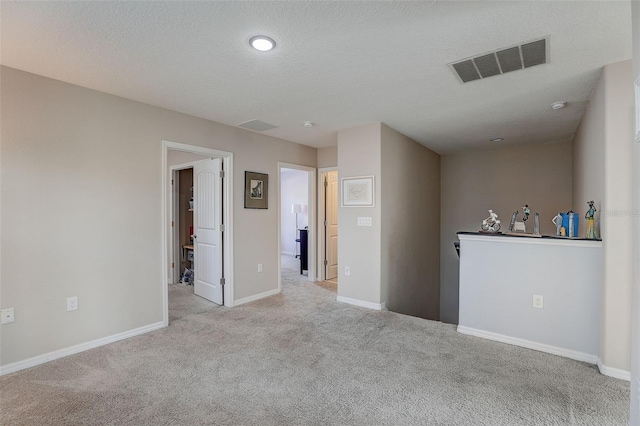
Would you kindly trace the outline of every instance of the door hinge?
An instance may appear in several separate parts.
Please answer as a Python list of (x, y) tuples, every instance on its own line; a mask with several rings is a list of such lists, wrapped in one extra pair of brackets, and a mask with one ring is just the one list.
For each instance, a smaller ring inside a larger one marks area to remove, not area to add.
[(221, 170), (220, 173), (220, 178), (224, 178), (225, 176), (224, 170)]
[(174, 268), (175, 268), (175, 263), (172, 262), (171, 267)]
[(174, 227), (174, 221), (171, 221), (171, 226)]
[(325, 266), (328, 265), (328, 262), (325, 258), (324, 263)]
[(172, 187), (174, 185), (174, 181), (172, 178), (171, 183)]
[(324, 226), (327, 227), (328, 225), (328, 223), (326, 219), (324, 221)]
[(224, 232), (225, 230), (225, 225), (223, 224), (221, 224), (220, 227), (221, 232)]
[(226, 278), (222, 277), (220, 279), (220, 285), (223, 286), (225, 285), (225, 279)]
[(328, 182), (326, 178), (325, 177), (324, 183), (325, 189), (328, 185)]

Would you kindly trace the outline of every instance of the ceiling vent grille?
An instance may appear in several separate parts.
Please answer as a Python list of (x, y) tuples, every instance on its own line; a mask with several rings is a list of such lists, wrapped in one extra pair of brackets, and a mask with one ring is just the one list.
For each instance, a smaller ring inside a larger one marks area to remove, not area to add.
[(549, 36), (541, 39), (525, 42), (515, 46), (500, 49), (448, 64), (460, 82), (464, 83), (531, 67), (537, 65), (548, 63), (549, 41)]
[(240, 127), (260, 132), (272, 129), (279, 127), (259, 120), (254, 119), (243, 123), (238, 124), (238, 127)]

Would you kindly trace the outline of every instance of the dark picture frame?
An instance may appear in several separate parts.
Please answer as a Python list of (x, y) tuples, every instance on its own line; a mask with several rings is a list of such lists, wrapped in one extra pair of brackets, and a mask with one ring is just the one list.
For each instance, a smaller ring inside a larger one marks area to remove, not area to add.
[(268, 174), (255, 172), (245, 171), (245, 186), (244, 207), (250, 209), (268, 209)]

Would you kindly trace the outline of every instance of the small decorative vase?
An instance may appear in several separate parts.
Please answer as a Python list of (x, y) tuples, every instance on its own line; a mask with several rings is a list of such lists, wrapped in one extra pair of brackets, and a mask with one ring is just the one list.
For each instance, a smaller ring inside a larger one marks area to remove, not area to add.
[(588, 218), (587, 221), (587, 227), (585, 235), (585, 238), (590, 239), (597, 239), (597, 234), (595, 228), (595, 223), (594, 218)]

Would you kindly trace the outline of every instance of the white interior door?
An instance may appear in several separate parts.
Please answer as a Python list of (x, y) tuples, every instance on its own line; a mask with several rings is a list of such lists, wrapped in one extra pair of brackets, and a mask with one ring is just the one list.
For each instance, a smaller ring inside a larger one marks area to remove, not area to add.
[(222, 162), (220, 158), (205, 160), (194, 163), (194, 293), (219, 305), (223, 305), (222, 262), (222, 181), (221, 172)]
[(326, 229), (325, 233), (326, 237), (325, 245), (326, 249), (326, 280), (337, 278), (338, 272), (338, 171), (333, 171), (326, 174), (327, 180), (325, 206)]

